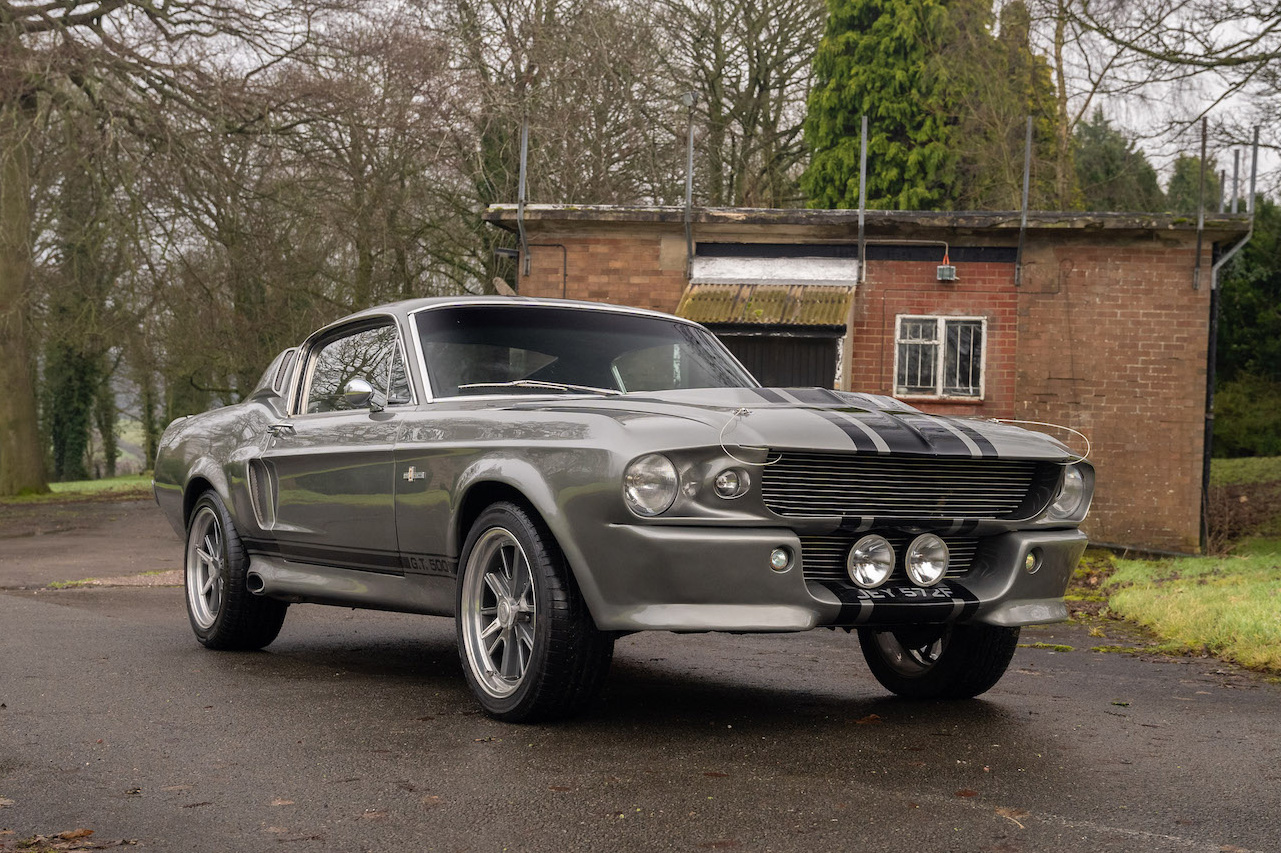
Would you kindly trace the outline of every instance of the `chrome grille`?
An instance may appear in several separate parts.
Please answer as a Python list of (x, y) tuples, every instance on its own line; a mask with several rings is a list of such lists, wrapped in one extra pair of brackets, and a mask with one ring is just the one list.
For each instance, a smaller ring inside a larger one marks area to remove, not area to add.
[(903, 518), (1000, 518), (1014, 513), (1022, 505), (1035, 478), (1036, 462), (989, 459), (968, 459), (897, 457), (812, 453), (773, 450), (770, 455), (780, 460), (762, 468), (762, 488), (765, 506), (781, 516), (839, 515), (848, 517)]
[[(799, 537), (801, 542), (801, 559), (804, 578), (809, 581), (847, 581), (846, 560), (849, 550), (858, 539), (867, 534), (861, 533), (849, 535), (803, 535)], [(974, 538), (941, 536), (949, 548), (949, 567), (945, 577), (956, 578), (964, 576), (971, 568), (978, 545), (978, 540)], [(896, 565), (889, 582), (907, 582), (907, 577), (903, 565), (903, 553), (914, 536), (895, 531), (887, 532), (876, 531), (892, 543), (896, 556)]]

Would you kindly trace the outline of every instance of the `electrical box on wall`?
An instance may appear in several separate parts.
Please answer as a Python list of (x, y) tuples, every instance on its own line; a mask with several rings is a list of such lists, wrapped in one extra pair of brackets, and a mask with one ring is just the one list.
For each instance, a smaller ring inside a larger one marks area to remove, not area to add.
[(954, 265), (945, 264), (937, 266), (937, 280), (941, 282), (954, 282), (958, 280), (956, 269)]

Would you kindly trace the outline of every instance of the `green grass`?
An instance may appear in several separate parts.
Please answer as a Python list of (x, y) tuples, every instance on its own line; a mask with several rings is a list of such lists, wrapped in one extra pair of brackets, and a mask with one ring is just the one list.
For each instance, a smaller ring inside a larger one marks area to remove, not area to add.
[(106, 479), (50, 483), (51, 493), (0, 498), (0, 504), (27, 504), (54, 503), (72, 500), (121, 500), (150, 498), (152, 494), (151, 477), (150, 473)]
[(1215, 486), (1270, 482), (1281, 482), (1281, 457), (1254, 457), (1252, 458), (1224, 459), (1212, 459), (1210, 484)]
[(1110, 611), (1147, 628), (1163, 639), (1165, 650), (1206, 653), (1254, 669), (1281, 673), (1281, 538), (1253, 538), (1227, 556), (1152, 561), (1118, 560), (1106, 586)]
[(1207, 654), (1253, 669), (1281, 674), (1281, 499), (1281, 457), (1212, 460), (1211, 525), (1224, 525), (1229, 534), (1220, 538), (1229, 552), (1215, 556), (1153, 560), (1119, 560), (1104, 552), (1091, 549), (1083, 560), (1067, 599), (1080, 609), (1091, 602), (1097, 592), (1105, 599), (1104, 612), (1143, 626), (1157, 636), (1158, 651)]

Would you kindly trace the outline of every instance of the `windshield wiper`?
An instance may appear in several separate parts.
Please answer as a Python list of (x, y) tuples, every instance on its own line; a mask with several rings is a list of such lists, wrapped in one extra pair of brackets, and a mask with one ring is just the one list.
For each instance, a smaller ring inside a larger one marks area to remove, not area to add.
[(464, 384), (457, 387), (459, 391), (475, 389), (504, 388), (516, 388), (587, 393), (609, 396), (618, 396), (623, 393), (617, 390), (592, 386), (527, 379), (521, 379), (504, 382), (485, 382)]

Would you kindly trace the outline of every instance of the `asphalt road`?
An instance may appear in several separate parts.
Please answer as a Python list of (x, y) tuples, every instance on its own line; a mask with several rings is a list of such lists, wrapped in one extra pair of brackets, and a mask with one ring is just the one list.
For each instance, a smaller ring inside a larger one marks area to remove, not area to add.
[(182, 546), (152, 506), (138, 503), (87, 505), (34, 512), (0, 507), (0, 851), (32, 836), (91, 828), (82, 845), (133, 841), (138, 849), (166, 851), (649, 851), (1272, 851), (1281, 850), (1281, 687), (1215, 662), (1091, 652), (1090, 647), (1113, 642), (1075, 626), (1025, 631), (1025, 642), (1072, 646), (1071, 651), (1021, 647), (1007, 678), (981, 700), (950, 704), (888, 699), (865, 669), (854, 637), (830, 632), (764, 637), (641, 635), (621, 639), (605, 696), (585, 718), (546, 727), (496, 724), (478, 712), (465, 688), (448, 620), (307, 606), (292, 608), (281, 636), (265, 653), (239, 654), (205, 652), (189, 634), (179, 587), (161, 586), (47, 587), (48, 582), (176, 569)]

